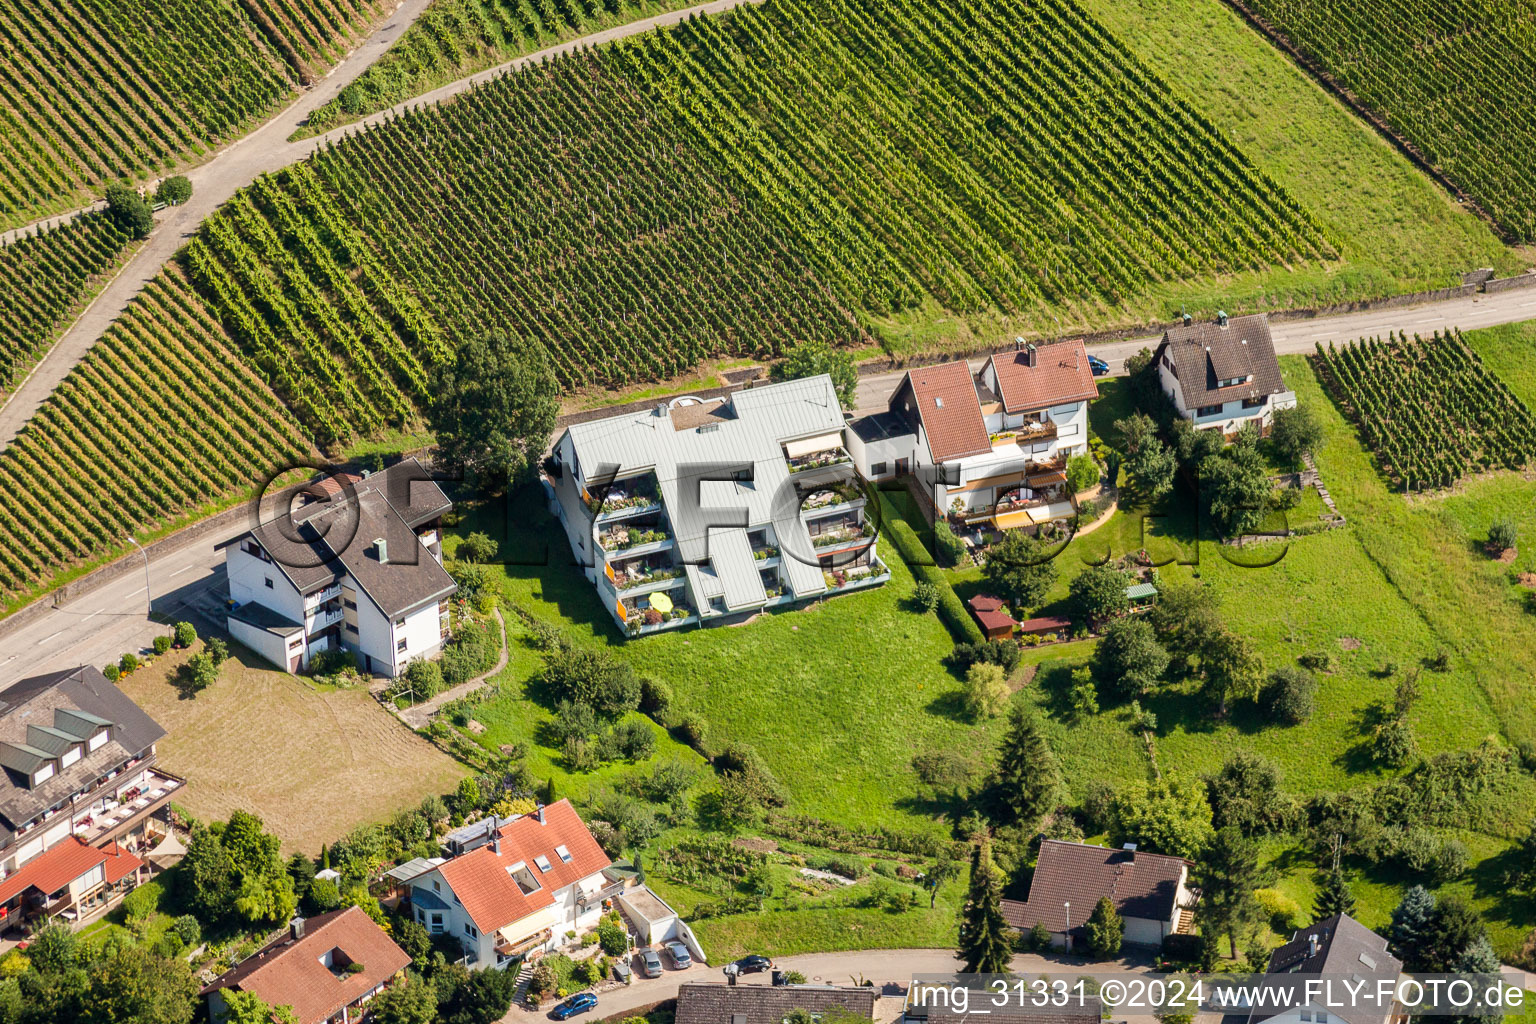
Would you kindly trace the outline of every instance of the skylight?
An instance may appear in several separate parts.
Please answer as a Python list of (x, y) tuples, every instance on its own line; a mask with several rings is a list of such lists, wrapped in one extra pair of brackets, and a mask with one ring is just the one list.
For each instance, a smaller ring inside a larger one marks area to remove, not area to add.
[(541, 873), (551, 870), (551, 863), (547, 857), (543, 855), (538, 855), (535, 859), (535, 863)]
[(555, 852), (563, 863), (569, 863), (573, 860), (571, 853), (565, 845), (560, 845), (555, 848)]
[(1372, 957), (1363, 952), (1359, 954), (1359, 960), (1368, 968), (1373, 970), (1377, 967), (1377, 963)]

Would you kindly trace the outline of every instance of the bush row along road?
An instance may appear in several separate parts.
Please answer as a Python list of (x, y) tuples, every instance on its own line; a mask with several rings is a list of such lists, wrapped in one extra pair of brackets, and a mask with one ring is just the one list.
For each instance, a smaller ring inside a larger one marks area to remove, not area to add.
[(325, 78), (278, 115), (187, 174), (195, 190), (188, 203), (163, 211), (151, 236), (0, 407), (0, 450), (5, 447), (110, 325), (213, 211), (261, 174), (274, 172), (309, 155), (318, 147), (422, 103), (439, 103), (507, 71), (573, 50), (601, 44), (676, 23), (689, 16), (720, 12), (753, 0), (719, 0), (617, 26), (533, 53), (468, 77), (321, 136), (288, 143), (287, 139), (313, 111), (334, 97), (380, 57), (426, 9), (430, 0), (405, 0), (390, 19)]

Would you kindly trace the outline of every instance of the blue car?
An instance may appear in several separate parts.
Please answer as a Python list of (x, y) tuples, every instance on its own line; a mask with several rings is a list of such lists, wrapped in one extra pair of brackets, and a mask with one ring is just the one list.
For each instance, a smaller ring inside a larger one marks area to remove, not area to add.
[(1088, 359), (1092, 375), (1097, 376), (1107, 375), (1110, 370), (1109, 365), (1106, 361), (1099, 357), (1089, 354)]
[(570, 997), (556, 1007), (550, 1015), (554, 1020), (562, 1021), (595, 1008), (599, 1002), (596, 995), (590, 992), (581, 992)]

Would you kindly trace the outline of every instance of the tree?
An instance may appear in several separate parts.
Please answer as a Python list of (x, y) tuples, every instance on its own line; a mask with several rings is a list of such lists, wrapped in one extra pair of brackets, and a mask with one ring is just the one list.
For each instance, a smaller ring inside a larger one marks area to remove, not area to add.
[(1235, 442), (1219, 454), (1205, 459), (1200, 464), (1201, 497), (1218, 532), (1225, 537), (1234, 537), (1253, 532), (1262, 521), (1272, 486), (1262, 460), (1251, 443)]
[(434, 1024), (438, 1010), (437, 993), (432, 983), (413, 973), (407, 975), (406, 982), (392, 985), (368, 1004), (376, 1024)]
[(1010, 692), (1002, 666), (984, 662), (976, 662), (971, 665), (967, 672), (964, 685), (964, 699), (967, 710), (974, 719), (995, 718), (1007, 708)]
[(219, 673), (218, 664), (204, 652), (198, 652), (190, 657), (181, 667), (180, 674), (188, 689), (199, 692), (206, 689), (217, 681)]
[(1129, 605), (1125, 590), (1130, 581), (1128, 574), (1110, 564), (1087, 568), (1072, 580), (1069, 586), (1068, 602), (1072, 617), (1078, 623), (1093, 629), (1115, 616), (1125, 612)]
[(1177, 676), (1187, 675), (1192, 669), (1192, 662), (1211, 636), (1223, 628), (1214, 595), (1201, 583), (1166, 586), (1160, 592), (1158, 600), (1143, 617), (1151, 624), (1160, 642), (1164, 644), (1171, 656), (1170, 667)]
[(950, 847), (945, 846), (937, 857), (925, 870), (922, 877), (923, 887), (930, 893), (930, 909), (934, 909), (938, 892), (947, 881), (958, 876), (960, 870), (961, 862)]
[(1345, 875), (1336, 857), (1334, 863), (1324, 876), (1323, 883), (1314, 901), (1313, 910), (1314, 920), (1321, 920), (1340, 914), (1353, 915), (1356, 904)]
[(1040, 730), (1033, 713), (1027, 706), (1020, 704), (1013, 707), (1008, 728), (1000, 748), (991, 786), (993, 801), (998, 807), (998, 816), (1005, 824), (1024, 823), (1032, 825), (1053, 809), (1060, 786), (1060, 774), (1056, 758)]
[(1271, 718), (1290, 725), (1300, 724), (1309, 719), (1315, 707), (1316, 679), (1310, 671), (1300, 666), (1283, 666), (1271, 674), (1262, 695), (1265, 708)]
[(1395, 956), (1402, 960), (1406, 968), (1411, 971), (1420, 969), (1428, 942), (1428, 935), (1436, 909), (1436, 897), (1421, 885), (1416, 885), (1409, 889), (1393, 912), (1388, 932), (1389, 947)]
[(941, 598), (941, 591), (937, 585), (928, 581), (917, 581), (913, 589), (913, 602), (917, 609), (924, 613), (932, 613), (939, 605)]
[(1476, 913), (1459, 895), (1451, 894), (1437, 899), (1423, 934), (1424, 941), (1417, 951), (1418, 963), (1410, 963), (1405, 959), (1405, 968), (1412, 972), (1449, 973), (1456, 971), (1468, 953), (1479, 941), (1487, 938), (1486, 929)]
[(170, 959), (156, 955), (145, 947), (128, 943), (116, 943), (111, 946), (108, 955), (94, 963), (90, 970), (90, 987), (78, 1024), (186, 1024), (193, 1018), (199, 986), (187, 962), (179, 958)]
[(1053, 558), (1040, 541), (1018, 530), (1005, 532), (1003, 540), (988, 550), (983, 575), (992, 591), (1019, 613), (1040, 603), (1057, 579), (1058, 570)]
[(1518, 528), (1514, 520), (1508, 517), (1502, 517), (1497, 519), (1490, 525), (1487, 544), (1487, 549), (1495, 554), (1501, 554), (1505, 551), (1516, 547), (1518, 542)]
[(1207, 797), (1212, 810), (1212, 821), (1215, 828), (1236, 827), (1244, 836), (1264, 836), (1284, 831), (1295, 818), (1295, 803), (1281, 792), (1281, 771), (1275, 764), (1260, 755), (1245, 751), (1238, 751), (1227, 758), (1218, 772), (1206, 779)]
[(1081, 721), (1098, 713), (1100, 708), (1097, 688), (1092, 680), (1091, 671), (1087, 666), (1078, 666), (1072, 673), (1073, 685), (1069, 693), (1071, 711), (1074, 721)]
[(1232, 958), (1237, 958), (1237, 937), (1252, 935), (1264, 918), (1263, 908), (1254, 896), (1254, 890), (1266, 886), (1270, 880), (1260, 865), (1258, 844), (1234, 827), (1229, 826), (1217, 831), (1198, 862), (1196, 871), (1201, 892), (1200, 918), (1202, 931), (1209, 928), (1212, 934), (1225, 935), (1228, 939)]
[(155, 192), (155, 201), (170, 205), (179, 205), (190, 199), (193, 193), (193, 188), (189, 179), (183, 175), (175, 175), (161, 181)]
[(1536, 820), (1533, 820), (1525, 835), (1514, 850), (1514, 868), (1510, 873), (1506, 881), (1510, 888), (1536, 894)]
[(629, 664), (599, 650), (588, 648), (568, 648), (552, 652), (547, 660), (543, 675), (543, 683), (554, 700), (566, 700), (592, 708), (599, 718), (611, 721), (638, 707), (640, 696), (640, 681)]
[(187, 845), (187, 852), (181, 864), (181, 877), (190, 884), (189, 903), (203, 921), (212, 923), (222, 919), (229, 911), (233, 900), (234, 884), (234, 869), (230, 858), (218, 836), (206, 826), (198, 826), (193, 829)]
[(483, 532), (475, 531), (465, 537), (455, 551), (456, 557), (470, 563), (483, 564), (492, 562), (497, 554), (498, 546), (490, 536)]
[(840, 404), (844, 409), (854, 409), (857, 404), (856, 396), (858, 381), (858, 374), (851, 353), (833, 348), (824, 341), (805, 341), (793, 346), (782, 359), (770, 367), (770, 380), (785, 381), (825, 374), (830, 375)]
[(1068, 459), (1066, 472), (1068, 484), (1074, 494), (1078, 493), (1100, 481), (1100, 469), (1092, 456), (1082, 452)]
[(1122, 444), (1127, 455), (1126, 466), (1149, 496), (1154, 499), (1162, 497), (1171, 490), (1177, 463), (1174, 451), (1157, 436), (1156, 421), (1142, 413), (1136, 413), (1117, 421), (1115, 427), (1122, 439)]
[(185, 621), (179, 621), (175, 624), (173, 633), (176, 646), (181, 649), (187, 649), (198, 640), (198, 634), (192, 623)]
[(1201, 667), (1205, 677), (1205, 689), (1218, 703), (1217, 716), (1226, 716), (1230, 701), (1235, 698), (1251, 699), (1257, 696), (1264, 677), (1264, 667), (1256, 646), (1251, 640), (1223, 628), (1208, 639), (1201, 649)]
[(1124, 699), (1132, 699), (1150, 694), (1163, 678), (1169, 663), (1169, 654), (1158, 641), (1151, 625), (1140, 617), (1128, 617), (1115, 620), (1107, 627), (1091, 661), (1092, 674), (1099, 682)]
[(1098, 959), (1110, 959), (1118, 954), (1122, 943), (1125, 925), (1123, 918), (1116, 912), (1113, 902), (1107, 895), (1099, 899), (1086, 924), (1086, 940), (1089, 951)]
[(1300, 463), (1304, 455), (1312, 453), (1322, 442), (1324, 434), (1322, 425), (1309, 406), (1299, 405), (1288, 409), (1276, 410), (1273, 415), (1270, 440), (1277, 453), (1293, 465)]
[(126, 184), (116, 183), (106, 187), (105, 197), (109, 213), (119, 226), (137, 239), (143, 239), (149, 235), (154, 225), (152, 211), (139, 192)]
[(1211, 811), (1203, 787), (1172, 771), (1150, 783), (1144, 790), (1129, 790), (1117, 794), (1114, 801), (1113, 831), (1118, 842), (1133, 841), (1154, 851), (1195, 860), (1212, 837)]
[(1001, 910), (1001, 890), (986, 841), (976, 843), (972, 856), (968, 896), (962, 910), (959, 938), (959, 956), (965, 960), (964, 973), (1002, 974), (1007, 971), (1012, 955), (1007, 926)]
[(502, 1018), (510, 1009), (518, 978), (516, 972), (497, 970), (478, 970), (471, 973), (470, 978), (456, 989), (446, 1007), (441, 1007), (441, 1021), (445, 1024), (492, 1024)]
[(227, 1011), (223, 1024), (298, 1024), (291, 1005), (285, 1004), (274, 1006), (269, 1004), (254, 993), (225, 988), (222, 993)]
[(217, 637), (210, 637), (205, 641), (203, 653), (217, 666), (221, 665), (229, 656), (228, 644), (221, 638)]
[(494, 491), (529, 478), (547, 444), (558, 414), (558, 384), (544, 348), (539, 343), (495, 332), (460, 344), (454, 362), (441, 364), (433, 370), (427, 419), (437, 438), (438, 461), (447, 473), (467, 476), (483, 490)]

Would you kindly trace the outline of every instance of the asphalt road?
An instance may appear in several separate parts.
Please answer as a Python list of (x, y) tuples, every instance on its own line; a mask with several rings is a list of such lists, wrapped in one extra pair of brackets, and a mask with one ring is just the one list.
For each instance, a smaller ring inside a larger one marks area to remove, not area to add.
[(593, 46), (679, 22), (692, 15), (719, 12), (752, 0), (719, 0), (617, 26), (512, 60), (318, 137), (289, 143), (287, 139), (313, 111), (339, 93), (390, 47), (428, 6), (429, 0), (405, 0), (390, 19), (324, 78), (278, 115), (186, 174), (193, 183), (194, 196), (184, 205), (163, 211), (151, 236), (0, 407), (0, 450), (7, 446), (33, 414), (142, 289), (217, 207), (262, 174), (274, 172), (309, 155), (320, 145), (424, 103), (441, 102), (507, 71), (576, 49)]
[[(1392, 331), (1429, 335), (1437, 329), (1456, 327), (1464, 330), (1536, 319), (1536, 287), (1404, 307), (1364, 311), (1319, 318), (1272, 322), (1271, 329), (1277, 355), (1311, 353), (1317, 343), (1339, 342), (1372, 336), (1383, 336)], [(861, 415), (883, 409), (903, 374), (899, 371), (861, 377), (855, 411)], [(1122, 374), (1124, 360), (1143, 348), (1155, 346), (1161, 335), (1151, 335), (1090, 347), (1089, 351), (1109, 362), (1112, 374)], [(979, 368), (986, 357), (971, 360), (972, 369)]]

